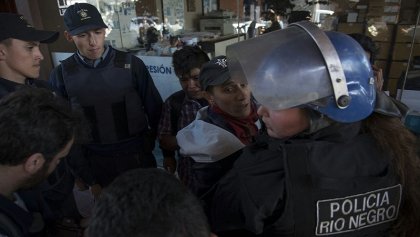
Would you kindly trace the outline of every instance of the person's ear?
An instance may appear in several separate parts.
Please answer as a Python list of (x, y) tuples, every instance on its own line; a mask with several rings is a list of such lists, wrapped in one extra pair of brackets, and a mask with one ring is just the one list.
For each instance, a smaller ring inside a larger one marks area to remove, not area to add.
[(6, 46), (4, 44), (0, 44), (0, 60), (4, 60), (6, 57)]
[(210, 92), (206, 91), (205, 90), (204, 95), (205, 99), (208, 101), (209, 105), (214, 105), (214, 97)]
[(30, 174), (34, 174), (42, 168), (45, 162), (44, 156), (40, 153), (36, 153), (29, 156), (24, 163), (24, 167), (23, 165), (25, 171)]
[(72, 36), (68, 31), (64, 31), (64, 35), (67, 41), (69, 42), (73, 42)]

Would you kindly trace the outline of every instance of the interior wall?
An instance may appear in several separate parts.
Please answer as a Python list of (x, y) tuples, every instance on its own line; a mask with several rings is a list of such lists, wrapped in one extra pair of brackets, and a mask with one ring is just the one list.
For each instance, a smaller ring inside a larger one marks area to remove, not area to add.
[[(57, 1), (51, 2), (53, 1), (29, 1), (32, 2), (38, 2), (40, 12), (42, 17), (41, 18), (44, 28), (44, 29), (61, 32), (60, 33), (59, 39), (53, 43), (48, 45), (51, 52), (75, 52), (76, 48), (73, 43), (69, 43), (65, 38), (63, 32), (65, 31), (64, 22), (63, 16), (60, 16)], [(26, 0), (19, 0), (24, 1)]]
[[(51, 14), (41, 12), (40, 9), (41, 7), (39, 3), (40, 2), (45, 4), (46, 1), (35, 1), (19, 0), (15, 0), (16, 7), (18, 13), (23, 15), (28, 22), (38, 29), (55, 30), (47, 27), (46, 27), (45, 23), (49, 21), (43, 18), (47, 18)], [(41, 44), (40, 48), (42, 53), (43, 53), (44, 59), (41, 63), (40, 79), (48, 79), (49, 74), (53, 67), (52, 59), (50, 54), (51, 50), (51, 44)]]
[(0, 2), (0, 12), (4, 12), (17, 13), (17, 9), (15, 3), (15, 1), (13, 0), (3, 0), (1, 1)]
[[(184, 0), (184, 20), (185, 24), (184, 26), (184, 30), (188, 32), (197, 31), (199, 31), (199, 20), (203, 13), (202, 14), (203, 10), (202, 0)], [(195, 11), (193, 11), (189, 12), (188, 9), (187, 5), (187, 1), (194, 1)]]

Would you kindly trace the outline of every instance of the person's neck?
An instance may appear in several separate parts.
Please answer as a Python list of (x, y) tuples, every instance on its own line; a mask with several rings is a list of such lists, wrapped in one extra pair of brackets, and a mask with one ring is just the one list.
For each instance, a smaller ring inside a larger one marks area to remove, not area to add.
[(18, 182), (19, 184), (16, 174), (20, 173), (19, 172), (18, 167), (14, 166), (5, 166), (1, 165), (0, 168), (0, 194), (11, 200), (14, 200), (13, 195), (13, 193), (17, 191), (19, 188)]
[(0, 78), (1, 78), (11, 81), (21, 84), (25, 84), (26, 78), (26, 77), (17, 76), (12, 74), (13, 73), (2, 72), (0, 69)]

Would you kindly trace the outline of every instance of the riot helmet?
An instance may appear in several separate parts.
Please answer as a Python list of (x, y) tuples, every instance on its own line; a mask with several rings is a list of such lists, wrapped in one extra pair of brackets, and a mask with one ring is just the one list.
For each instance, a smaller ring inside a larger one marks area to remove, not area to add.
[(245, 78), (248, 82), (253, 94), (260, 104), (274, 110), (280, 110), (300, 106), (315, 110), (335, 121), (342, 122), (357, 122), (367, 117), (373, 112), (375, 101), (375, 90), (373, 72), (369, 61), (362, 47), (348, 35), (338, 32), (324, 32), (311, 22), (301, 21), (290, 25), (285, 29), (267, 34), (231, 45), (227, 47), (227, 53), (231, 74)]

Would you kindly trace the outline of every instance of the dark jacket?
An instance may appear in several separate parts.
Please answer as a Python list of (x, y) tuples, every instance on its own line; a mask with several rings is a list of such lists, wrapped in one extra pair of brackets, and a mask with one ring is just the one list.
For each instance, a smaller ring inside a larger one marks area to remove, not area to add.
[[(190, 157), (194, 160), (192, 166), (192, 180), (189, 188), (199, 197), (206, 193), (220, 178), (230, 170), (235, 160), (241, 153), (245, 145), (237, 138), (233, 129), (222, 115), (216, 113), (209, 107), (203, 107), (197, 114), (197, 118), (189, 125), (178, 132), (177, 137), (178, 144), (180, 147), (180, 153), (185, 156)], [(259, 124), (258, 120), (255, 124)]]
[[(74, 177), (69, 165), (67, 158), (64, 161), (59, 163), (59, 164), (53, 172), (45, 181), (33, 188), (25, 190), (20, 190), (19, 194), (25, 203), (30, 212), (40, 212), (47, 223), (48, 222), (59, 220), (64, 216), (70, 217), (62, 210), (71, 210), (75, 217), (78, 215), (76, 210), (68, 205), (66, 201), (72, 193), (74, 184)], [(41, 88), (50, 89), (47, 81), (39, 79), (26, 79), (25, 84), (20, 84), (0, 77), (0, 99), (5, 96), (17, 90), (21, 87), (27, 86), (37, 88)]]
[(51, 72), (49, 81), (52, 88), (58, 94), (69, 100), (72, 106), (83, 110), (86, 117), (90, 124), (92, 139), (89, 143), (83, 145), (83, 149), (79, 146), (74, 146), (70, 155), (70, 163), (77, 176), (90, 185), (96, 182), (96, 178), (92, 175), (91, 164), (84, 158), (87, 154), (106, 155), (134, 154), (140, 150), (146, 150), (151, 154), (154, 144), (163, 102), (145, 65), (142, 60), (130, 54), (116, 50), (109, 46), (109, 51), (101, 62), (95, 67), (87, 65), (78, 55), (74, 54), (65, 60)]
[[(246, 148), (229, 173), (220, 180), (207, 199), (207, 204), (212, 230), (222, 237), (239, 233), (243, 236), (310, 236), (330, 234), (337, 236), (385, 236), (397, 216), (402, 192), (390, 160), (389, 155), (384, 154), (376, 144), (371, 135), (360, 133), (360, 123), (352, 124), (335, 124), (310, 136), (298, 137), (284, 141), (264, 137), (263, 141)], [(385, 211), (390, 215), (380, 215)], [(387, 200), (381, 199), (386, 196)]]
[(0, 234), (5, 235), (9, 237), (19, 237), (30, 236), (30, 228), (33, 222), (32, 216), (31, 214), (15, 204), (15, 203), (0, 194)]

